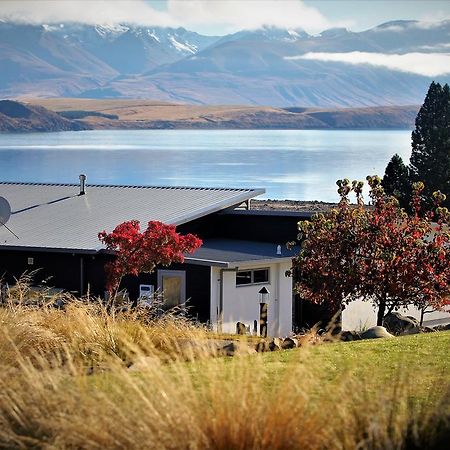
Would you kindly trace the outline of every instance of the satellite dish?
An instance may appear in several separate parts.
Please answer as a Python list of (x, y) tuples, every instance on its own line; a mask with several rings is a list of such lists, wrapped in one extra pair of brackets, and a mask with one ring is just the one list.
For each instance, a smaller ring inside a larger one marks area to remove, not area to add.
[(8, 221), (11, 215), (11, 207), (9, 203), (4, 197), (0, 197), (0, 226), (1, 226), (5, 225)]
[(12, 234), (18, 239), (20, 238), (11, 230), (11, 229), (6, 226), (6, 224), (10, 218), (11, 214), (11, 207), (9, 203), (4, 197), (0, 197), (0, 227), (3, 226)]

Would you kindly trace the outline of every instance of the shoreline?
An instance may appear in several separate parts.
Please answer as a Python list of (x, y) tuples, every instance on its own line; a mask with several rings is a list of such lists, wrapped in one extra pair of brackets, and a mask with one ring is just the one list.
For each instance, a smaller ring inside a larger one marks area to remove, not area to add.
[(251, 210), (262, 211), (281, 211), (304, 212), (326, 212), (337, 206), (337, 203), (327, 202), (316, 200), (304, 200), (270, 199), (265, 200), (261, 199), (252, 199), (251, 204)]

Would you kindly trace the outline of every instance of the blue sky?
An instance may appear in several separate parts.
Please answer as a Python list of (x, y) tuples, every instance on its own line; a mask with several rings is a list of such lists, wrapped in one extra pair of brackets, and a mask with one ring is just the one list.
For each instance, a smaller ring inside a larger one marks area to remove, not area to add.
[(390, 20), (410, 19), (430, 21), (450, 19), (450, 1), (446, 0), (366, 0), (306, 0), (305, 3), (316, 8), (332, 21), (343, 21), (348, 20), (354, 23), (352, 27), (354, 31), (358, 31), (369, 28)]
[[(332, 24), (338, 26), (343, 25), (355, 31), (359, 31), (370, 28), (388, 21), (407, 19), (426, 21), (436, 21), (450, 19), (450, 0), (302, 0), (289, 0), (285, 3), (301, 3), (316, 10)], [(196, 25), (196, 31), (204, 32), (210, 34), (226, 34), (229, 30), (229, 24), (220, 24), (218, 19), (216, 24), (205, 23)], [(269, 0), (260, 2), (253, 0), (224, 0), (238, 11), (245, 4), (253, 4), (256, 12), (260, 3), (271, 3), (276, 5), (277, 0)], [(168, 10), (167, 0), (146, 0), (147, 3), (157, 10), (164, 11)], [(189, 3), (189, 0), (174, 0), (173, 3)], [(221, 3), (217, 0), (206, 0), (211, 4)]]
[(134, 23), (139, 25), (184, 27), (205, 34), (221, 35), (244, 29), (252, 29), (267, 25), (291, 28), (302, 28), (311, 33), (317, 33), (331, 27), (343, 26), (355, 31), (366, 29), (387, 21), (402, 19), (415, 19), (425, 21), (433, 21), (450, 19), (450, 0), (280, 0), (0, 0), (0, 19), (12, 20), (30, 23), (78, 22), (107, 24), (112, 23)]

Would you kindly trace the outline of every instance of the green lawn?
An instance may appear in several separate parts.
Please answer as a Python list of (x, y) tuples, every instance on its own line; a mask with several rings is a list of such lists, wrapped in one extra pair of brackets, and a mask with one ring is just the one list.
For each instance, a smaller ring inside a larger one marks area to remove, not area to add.
[(400, 337), (393, 339), (378, 339), (348, 342), (342, 342), (313, 346), (306, 350), (302, 348), (285, 351), (265, 353), (262, 357), (272, 378), (279, 376), (287, 367), (292, 367), (292, 363), (297, 363), (301, 365), (310, 365), (316, 368), (316, 376), (326, 383), (333, 383), (351, 374), (362, 380), (368, 389), (378, 389), (397, 380), (412, 384), (417, 397), (427, 396), (432, 391), (436, 392), (450, 389), (450, 332), (431, 333)]
[(450, 433), (450, 359), (448, 355), (450, 332), (433, 333), (399, 338), (307, 345), (298, 349), (231, 357), (211, 357), (211, 353), (200, 347), (190, 363), (175, 344), (208, 342), (209, 334), (184, 324), (171, 323), (148, 327), (131, 320), (123, 320), (92, 314), (84, 306), (63, 312), (55, 311), (6, 311), (1, 322), (5, 339), (0, 340), (0, 365), (6, 375), (0, 381), (0, 448), (24, 449), (29, 448), (130, 449), (155, 448), (163, 450), (176, 448), (234, 450), (254, 449), (355, 450), (373, 450), (423, 448), (438, 450)]

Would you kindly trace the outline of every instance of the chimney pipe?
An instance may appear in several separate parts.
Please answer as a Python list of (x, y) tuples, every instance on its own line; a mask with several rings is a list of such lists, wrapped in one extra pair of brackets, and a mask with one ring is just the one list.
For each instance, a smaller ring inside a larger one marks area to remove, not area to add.
[(86, 175), (82, 174), (79, 175), (80, 185), (80, 190), (79, 195), (85, 195), (85, 185)]

